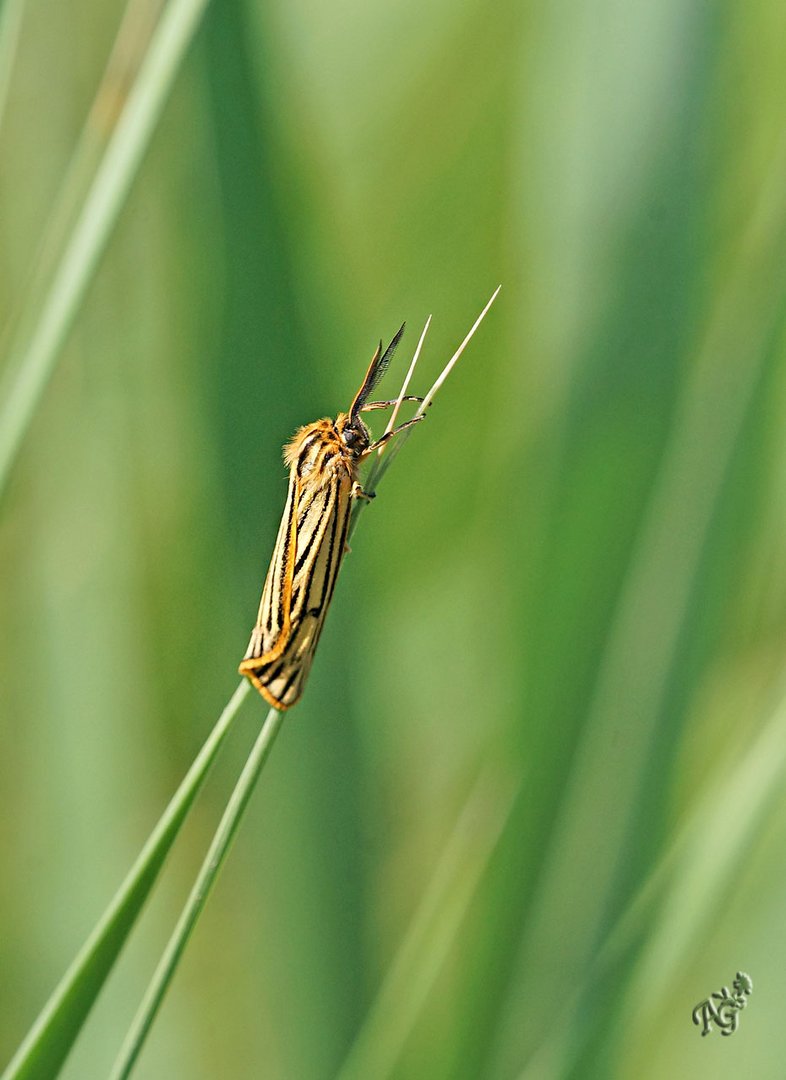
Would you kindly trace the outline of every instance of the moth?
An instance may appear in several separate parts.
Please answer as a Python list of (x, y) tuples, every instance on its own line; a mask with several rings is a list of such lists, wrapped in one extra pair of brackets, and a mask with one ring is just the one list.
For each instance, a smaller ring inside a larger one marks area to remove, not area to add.
[[(326, 417), (300, 428), (284, 448), (284, 461), (289, 470), (288, 496), (263, 589), (256, 623), (244, 658), (239, 667), (270, 705), (281, 711), (298, 702), (311, 666), (346, 548), (353, 500), (374, 498), (364, 491), (358, 479), (360, 463), (401, 431), (424, 418), (421, 413), (373, 441), (360, 413), (392, 406), (396, 401), (368, 401), (387, 369), (405, 328), (403, 324), (383, 354), (381, 340), (347, 414), (339, 413), (334, 421)], [(401, 400), (423, 401), (409, 395)]]

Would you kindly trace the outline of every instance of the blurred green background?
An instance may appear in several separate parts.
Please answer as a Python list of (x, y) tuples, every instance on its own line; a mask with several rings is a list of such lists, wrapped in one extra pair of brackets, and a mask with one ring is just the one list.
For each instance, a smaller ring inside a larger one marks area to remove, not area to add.
[[(140, 1061), (138, 1077), (244, 1078), (343, 1078), (782, 1077), (786, 1040), (780, 1009), (786, 993), (786, 665), (786, 338), (786, 7), (776, 0), (385, 4), (215, 1), (206, 13), (19, 457), (0, 509), (0, 675), (3, 745), (0, 767), (0, 1060), (6, 1061), (111, 896), (235, 686), (285, 495), (280, 446), (298, 425), (347, 407), (378, 338), (410, 325), (386, 389), (394, 394), (427, 313), (435, 313), (415, 389), (426, 388), (500, 280), (504, 290), (430, 414), (396, 462), (355, 535), (303, 703), (287, 719), (239, 838)], [(4, 0), (0, 20), (0, 349), (35, 316), (46, 278), (148, 44), (159, 2)], [(70, 1080), (105, 1076), (265, 708), (254, 696), (185, 830), (158, 890), (63, 1074)], [(755, 986), (734, 1038), (700, 1037), (690, 1011), (743, 969)]]

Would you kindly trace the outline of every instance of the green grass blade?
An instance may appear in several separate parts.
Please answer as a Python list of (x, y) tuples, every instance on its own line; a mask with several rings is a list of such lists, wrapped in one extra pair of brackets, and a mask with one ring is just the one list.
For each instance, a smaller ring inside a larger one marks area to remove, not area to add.
[(592, 961), (563, 1004), (561, 1015), (556, 1017), (519, 1075), (519, 1080), (560, 1072), (567, 1068), (576, 1020), (583, 1001), (610, 971), (617, 970), (625, 954), (637, 948), (632, 990), (626, 995), (624, 1029), (628, 1043), (634, 1037), (672, 992), (685, 956), (700, 950), (712, 935), (714, 925), (755, 838), (782, 791), (786, 762), (786, 699), (781, 699), (770, 718), (742, 755), (716, 774), (697, 798), (685, 821), (676, 828), (667, 848), (626, 909), (610, 929)]
[(184, 55), (207, 5), (207, 0), (173, 0), (164, 11), (151, 43), (68, 241), (29, 339), (16, 344), (8, 363), (10, 379), (0, 402), (0, 496), (4, 489), (38, 403), (52, 373), (59, 354), (144, 155)]
[(140, 1052), (196, 923), (225, 858), (260, 774), (283, 722), (283, 713), (271, 708), (233, 791), (212, 842), (170, 939), (164, 951), (110, 1074), (110, 1080), (125, 1080), (130, 1074)]
[[(52, 202), (35, 252), (18, 295), (4, 319), (0, 340), (0, 355), (13, 352), (19, 354), (24, 342), (32, 338), (43, 302), (100, 165), (115, 128), (107, 119), (109, 103), (120, 99), (136, 81), (147, 54), (160, 14), (150, 6), (141, 18), (141, 0), (130, 0), (124, 12), (102, 76), (59, 184), (57, 194)], [(4, 14), (0, 22), (0, 125), (2, 125), (3, 89), (3, 68), (10, 72), (10, 60), (2, 56), (11, 46), (2, 39), (14, 37), (3, 29)], [(13, 5), (23, 4), (25, 0), (12, 0)]]
[(480, 777), (458, 819), (433, 876), (366, 1019), (339, 1072), (337, 1080), (378, 1080), (391, 1074), (409, 1034), (415, 1025), (437, 977), (456, 940), (462, 923), (513, 807), (518, 785), (498, 770), (487, 769)]
[[(416, 415), (424, 415), (482, 322), (503, 287), (499, 284), (468, 332), (427, 393), (418, 408)], [(385, 452), (375, 459), (369, 482), (369, 489), (373, 491), (400, 451), (404, 443), (411, 435), (414, 428), (410, 427), (401, 432), (392, 442)], [(418, 353), (430, 321), (426, 325), (418, 347)]]
[(169, 851), (250, 687), (244, 679), (234, 693), (186, 776), (164, 812), (122, 885), (41, 1013), (2, 1076), (2, 1080), (52, 1080), (62, 1066), (114, 964), (149, 894)]
[(4, 4), (0, 6), (0, 129), (2, 129), (6, 103), (17, 50), (25, 0), (7, 0)]

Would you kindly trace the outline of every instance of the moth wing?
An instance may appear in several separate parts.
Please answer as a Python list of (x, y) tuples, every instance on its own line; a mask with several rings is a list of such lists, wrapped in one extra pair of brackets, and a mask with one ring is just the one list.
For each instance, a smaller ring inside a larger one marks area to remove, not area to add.
[(264, 585), (256, 622), (240, 670), (241, 674), (248, 674), (248, 669), (275, 658), (282, 652), (290, 633), (291, 619), (292, 586), (296, 559), (298, 509), (301, 485), (294, 466), (290, 471), (287, 499), (278, 532), (273, 554)]
[(267, 701), (276, 709), (283, 710), (290, 708), (299, 700), (312, 663), (323, 620), (307, 616), (291, 639), (290, 646), (278, 659), (244, 672)]
[[(292, 535), (291, 562), (274, 557), (264, 589), (259, 620), (240, 671), (249, 678), (270, 704), (279, 709), (289, 708), (299, 699), (312, 662), (345, 548), (351, 508), (351, 480), (347, 474), (337, 474), (331, 483), (310, 484), (293, 476), (294, 496), (288, 499), (287, 509), (291, 511), (290, 534), (285, 526), (288, 516), (286, 509), (279, 533), (277, 553), (288, 536)], [(286, 622), (270, 647), (264, 650), (265, 637), (258, 632), (260, 623), (264, 618), (263, 630), (270, 618), (270, 607), (280, 595), (288, 597)], [(275, 575), (285, 565), (292, 567), (289, 581), (277, 587)]]

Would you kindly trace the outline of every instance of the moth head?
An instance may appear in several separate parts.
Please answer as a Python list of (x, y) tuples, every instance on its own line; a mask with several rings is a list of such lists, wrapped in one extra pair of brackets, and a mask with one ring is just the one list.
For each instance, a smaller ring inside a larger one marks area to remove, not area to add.
[(371, 443), (370, 433), (364, 422), (358, 415), (346, 414), (341, 414), (337, 417), (336, 426), (337, 432), (349, 451), (355, 456), (361, 456)]
[(340, 414), (336, 421), (336, 430), (350, 452), (355, 456), (361, 457), (371, 444), (371, 437), (368, 429), (361, 419), (360, 414), (367, 406), (369, 397), (387, 369), (404, 331), (403, 324), (386, 350), (382, 352), (382, 341), (379, 342), (363, 381), (350, 407), (348, 414)]

